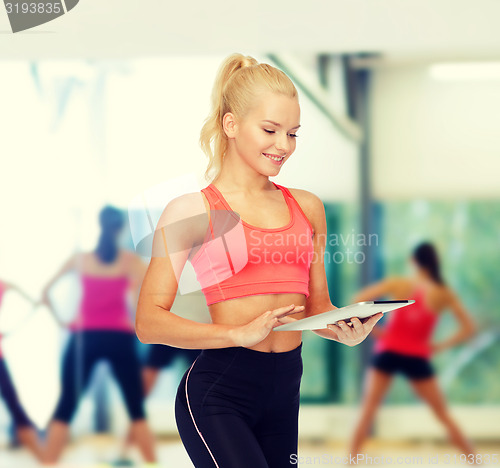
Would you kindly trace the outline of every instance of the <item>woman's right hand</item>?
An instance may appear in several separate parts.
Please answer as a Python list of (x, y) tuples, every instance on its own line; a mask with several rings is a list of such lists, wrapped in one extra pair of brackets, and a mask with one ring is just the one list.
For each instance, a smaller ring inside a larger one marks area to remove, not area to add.
[(247, 324), (239, 326), (236, 326), (230, 330), (230, 335), (235, 346), (250, 347), (255, 345), (265, 339), (272, 330), (275, 327), (282, 324), (279, 319), (288, 315), (305, 311), (304, 310), (305, 306), (296, 306), (292, 303), (291, 305), (268, 311), (265, 312)]

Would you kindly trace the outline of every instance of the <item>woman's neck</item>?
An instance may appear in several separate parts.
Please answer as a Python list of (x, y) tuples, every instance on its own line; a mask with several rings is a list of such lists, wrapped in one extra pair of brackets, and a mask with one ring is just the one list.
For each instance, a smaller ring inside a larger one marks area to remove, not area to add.
[(236, 157), (227, 156), (219, 174), (212, 182), (215, 185), (225, 190), (251, 193), (260, 192), (264, 190), (269, 190), (272, 186), (268, 176), (266, 176), (257, 172), (252, 168), (242, 162), (238, 161)]
[(433, 279), (426, 271), (422, 270), (417, 270), (415, 274), (415, 278), (418, 283), (425, 284), (434, 284), (435, 282)]

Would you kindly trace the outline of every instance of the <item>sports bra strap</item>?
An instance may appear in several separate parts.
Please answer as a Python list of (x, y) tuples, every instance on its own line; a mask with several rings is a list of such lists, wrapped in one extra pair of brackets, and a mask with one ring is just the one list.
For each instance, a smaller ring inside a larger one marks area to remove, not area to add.
[(296, 207), (310, 227), (312, 232), (314, 230), (311, 223), (298, 202), (292, 194), (288, 188), (281, 185), (275, 184), (277, 187), (281, 188), (284, 193), (290, 198)]
[(208, 186), (201, 190), (204, 194), (206, 197), (209, 204), (210, 209), (207, 213), (212, 239), (215, 239), (214, 232), (210, 210), (216, 209), (215, 208), (215, 207), (219, 202), (219, 200), (216, 193), (214, 192), (210, 186)]
[(210, 185), (201, 190), (205, 195), (209, 203), (211, 209), (223, 209), (223, 205), (217, 194)]
[(287, 196), (293, 198), (289, 189), (281, 185), (277, 184), (273, 182), (274, 185), (279, 188), (287, 194)]

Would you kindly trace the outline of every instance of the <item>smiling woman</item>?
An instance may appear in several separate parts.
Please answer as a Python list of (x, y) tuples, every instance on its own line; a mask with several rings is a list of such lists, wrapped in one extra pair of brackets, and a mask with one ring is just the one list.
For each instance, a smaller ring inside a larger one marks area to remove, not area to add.
[[(303, 374), (301, 331), (273, 331), (276, 326), (294, 321), (290, 314), (300, 317), (315, 315), (335, 308), (329, 298), (324, 265), (326, 222), (322, 201), (313, 193), (276, 184), (268, 179), (277, 175), (296, 149), (297, 137), (295, 132), (300, 126), (300, 109), (297, 90), (290, 79), (280, 70), (247, 56), (232, 53), (220, 66), (212, 93), (212, 109), (201, 130), (200, 143), (209, 160), (206, 176), (212, 182), (201, 191), (209, 222), (201, 229), (195, 225), (175, 237), (170, 228), (180, 217), (189, 218), (193, 194), (184, 195), (171, 201), (164, 210), (153, 241), (154, 254), (143, 282), (136, 317), (136, 331), (140, 341), (203, 350), (184, 375), (178, 388), (175, 405), (176, 420), (181, 438), (195, 467), (281, 468), (293, 464), (292, 456), (297, 453), (300, 385)], [(171, 310), (177, 290), (178, 273), (189, 259), (201, 284), (212, 320), (212, 324), (202, 324), (176, 316)], [(353, 346), (364, 340), (382, 314), (378, 314), (364, 323), (354, 320), (352, 329), (343, 322), (314, 332), (322, 337)]]

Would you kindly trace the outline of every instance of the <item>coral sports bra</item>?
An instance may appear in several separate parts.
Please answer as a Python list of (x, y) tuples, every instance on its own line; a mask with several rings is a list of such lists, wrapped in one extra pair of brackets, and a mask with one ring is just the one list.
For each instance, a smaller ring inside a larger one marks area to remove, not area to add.
[(313, 242), (313, 228), (297, 202), (288, 189), (273, 182), (277, 189), (281, 190), (289, 210), (290, 220), (285, 226), (278, 228), (261, 228), (247, 224), (230, 207), (218, 189), (212, 183), (202, 190), (210, 204), (210, 227), (202, 244), (190, 260), (206, 299), (207, 305), (244, 296), (285, 293), (300, 293), (309, 296), (309, 271), (314, 253)]

